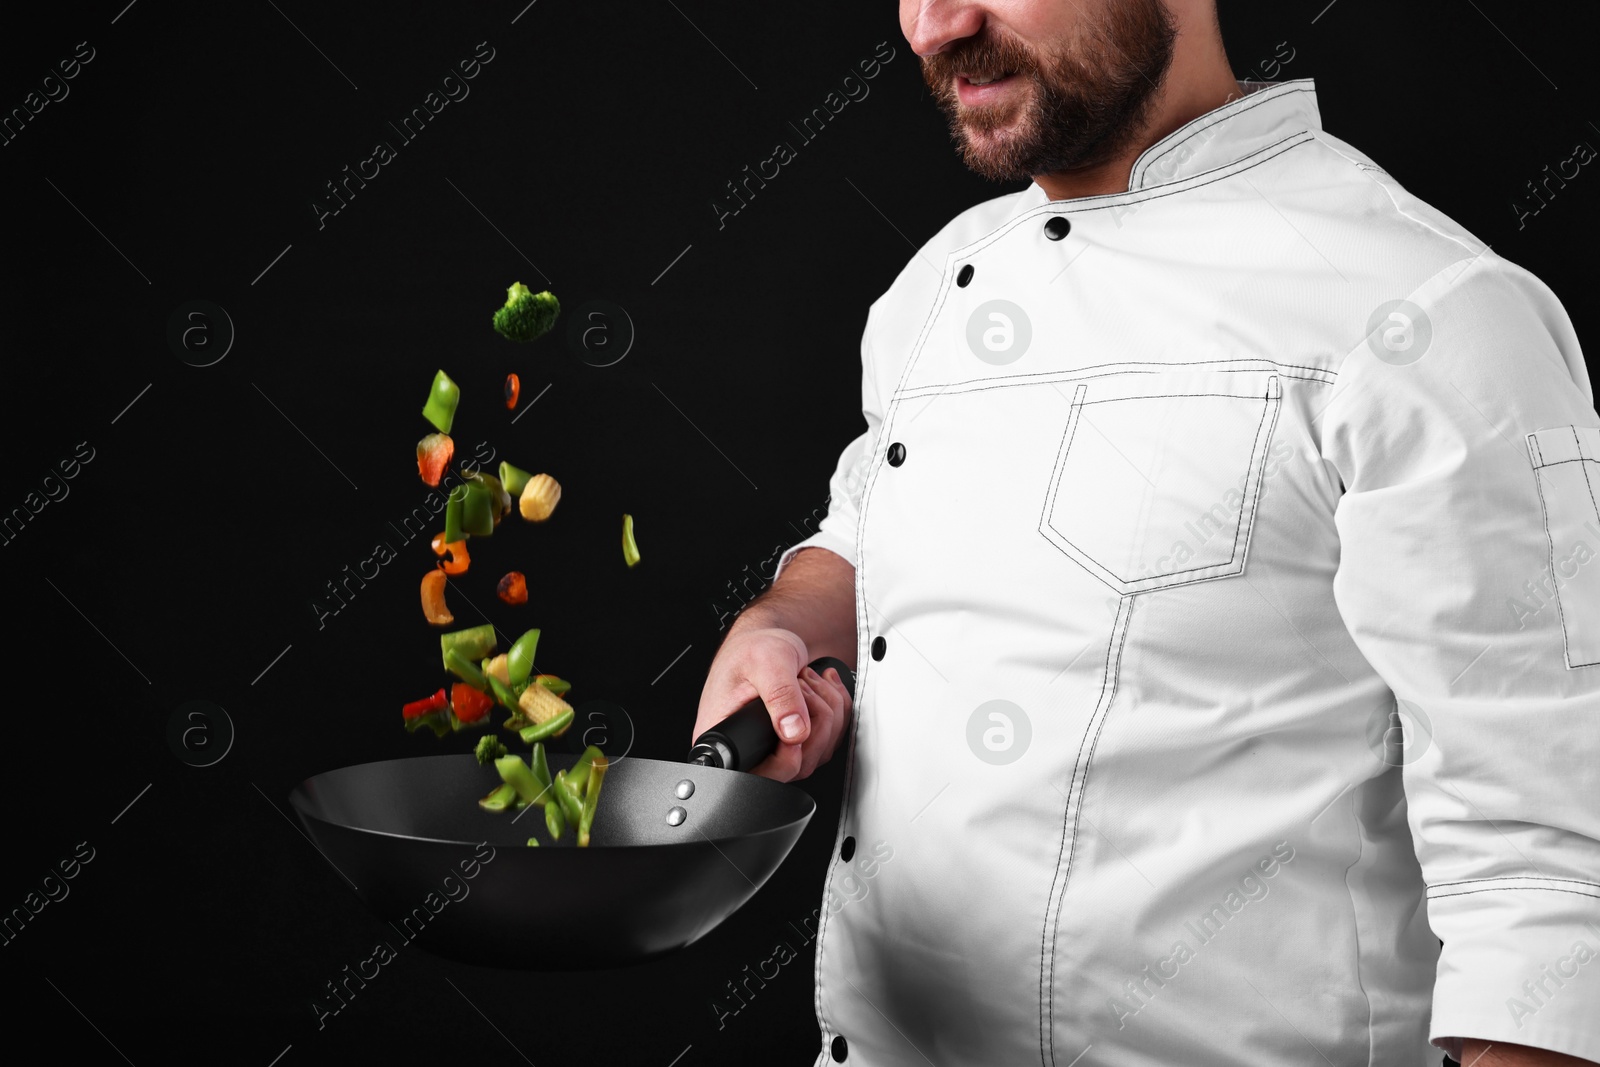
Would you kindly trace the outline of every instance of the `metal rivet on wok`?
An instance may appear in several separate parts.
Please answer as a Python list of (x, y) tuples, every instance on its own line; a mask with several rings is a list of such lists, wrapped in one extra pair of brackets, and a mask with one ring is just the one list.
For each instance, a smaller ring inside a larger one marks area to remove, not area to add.
[(667, 814), (667, 821), (669, 825), (676, 826), (680, 825), (685, 821), (687, 814), (685, 809), (680, 806), (673, 806)]
[(685, 779), (678, 782), (675, 788), (675, 794), (678, 799), (688, 799), (693, 793), (695, 788), (694, 784), (691, 780)]

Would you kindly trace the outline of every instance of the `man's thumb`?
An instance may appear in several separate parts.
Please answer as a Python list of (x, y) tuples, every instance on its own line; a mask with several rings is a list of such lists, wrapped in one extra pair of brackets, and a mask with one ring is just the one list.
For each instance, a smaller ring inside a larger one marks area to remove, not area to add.
[(781, 741), (792, 744), (801, 743), (809, 735), (809, 717), (803, 693), (796, 678), (782, 680), (762, 689), (762, 699), (771, 717), (775, 729)]

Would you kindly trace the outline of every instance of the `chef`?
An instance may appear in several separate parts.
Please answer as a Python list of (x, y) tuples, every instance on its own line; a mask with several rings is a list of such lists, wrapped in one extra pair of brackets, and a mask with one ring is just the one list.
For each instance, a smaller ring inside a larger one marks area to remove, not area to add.
[[(785, 553), (775, 581), (733, 624), (707, 678), (696, 733), (759, 694), (785, 743), (757, 771), (784, 781), (806, 776), (837, 751), (846, 781), (815, 950), (819, 1059), (862, 1067), (1432, 1065), (1446, 1055), (1473, 1067), (1600, 1063), (1600, 421), (1574, 329), (1555, 295), (1322, 126), (1313, 81), (1237, 82), (1209, 0), (901, 0), (901, 25), (969, 168), (1031, 185), (964, 211), (920, 248), (868, 313), (861, 349), (864, 432), (842, 450), (819, 532)], [(804, 666), (827, 654), (855, 665), (854, 708), (839, 678)]]

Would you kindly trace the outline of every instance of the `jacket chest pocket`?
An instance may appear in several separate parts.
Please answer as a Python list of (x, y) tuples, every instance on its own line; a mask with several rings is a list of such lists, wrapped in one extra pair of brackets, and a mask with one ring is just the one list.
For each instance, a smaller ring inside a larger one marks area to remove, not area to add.
[(1039, 532), (1069, 558), (1123, 596), (1242, 574), (1268, 449), (1282, 399), (1277, 375), (1237, 374), (1217, 388), (1199, 386), (1129, 395), (1124, 384), (1077, 383), (1041, 514)]

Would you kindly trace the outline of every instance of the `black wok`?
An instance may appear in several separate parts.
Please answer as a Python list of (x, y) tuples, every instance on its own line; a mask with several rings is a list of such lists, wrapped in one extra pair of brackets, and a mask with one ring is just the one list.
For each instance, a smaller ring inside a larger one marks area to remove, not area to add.
[[(468, 754), (389, 760), (324, 772), (301, 783), (289, 798), (311, 838), (374, 912), (392, 925), (400, 939), (440, 955), (482, 964), (537, 970), (575, 970), (640, 962), (694, 943), (747, 902), (787, 857), (815, 810), (815, 802), (799, 788), (729, 768), (753, 766), (777, 744), (766, 709), (755, 700), (700, 738), (691, 756), (707, 762), (677, 763), (627, 756), (611, 766), (605, 777), (589, 848), (550, 843), (537, 806), (517, 814), (484, 812), (476, 803), (501, 782), (495, 770)], [(550, 753), (551, 773), (575, 763), (575, 754)], [(835, 666), (848, 686), (852, 675), (839, 660), (818, 660), (813, 669)]]

